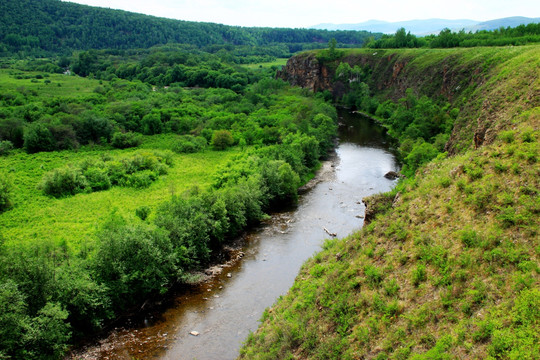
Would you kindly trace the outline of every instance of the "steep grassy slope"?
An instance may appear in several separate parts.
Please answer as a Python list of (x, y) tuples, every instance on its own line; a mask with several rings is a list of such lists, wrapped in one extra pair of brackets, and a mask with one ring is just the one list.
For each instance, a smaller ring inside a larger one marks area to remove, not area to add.
[[(474, 49), (467, 51), (446, 52), (446, 63), (453, 59), (453, 66), (439, 68), (442, 58), (426, 51), (386, 53), (386, 59), (410, 57), (394, 79), (394, 84), (422, 84), (425, 75), (416, 78), (403, 77), (420, 69), (410, 64), (425, 64), (423, 75), (431, 72), (460, 73), (465, 60), (480, 56), (478, 77), (469, 76), (470, 86), (451, 100), (461, 110), (451, 140), (457, 155), (439, 158), (418, 171), (415, 178), (402, 182), (394, 192), (379, 196), (377, 218), (360, 231), (344, 239), (326, 242), (323, 251), (306, 263), (289, 293), (263, 315), (261, 328), (248, 339), (240, 357), (247, 359), (408, 359), (493, 358), (540, 359), (539, 343), (540, 307), (539, 254), (540, 250), (538, 217), (540, 212), (538, 150), (540, 115), (539, 48), (524, 49)], [(473, 134), (483, 127), (490, 132), (483, 145), (474, 150)], [(387, 95), (399, 90), (388, 83)]]

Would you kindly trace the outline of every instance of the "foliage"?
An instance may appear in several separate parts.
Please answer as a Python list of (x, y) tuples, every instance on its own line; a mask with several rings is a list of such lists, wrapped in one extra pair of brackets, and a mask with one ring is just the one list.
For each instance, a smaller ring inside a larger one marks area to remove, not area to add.
[(498, 29), (490, 31), (484, 30), (474, 32), (461, 30), (456, 33), (447, 28), (440, 31), (439, 35), (430, 35), (423, 37), (417, 37), (409, 33), (403, 28), (398, 29), (394, 35), (383, 35), (380, 39), (371, 41), (365, 46), (376, 49), (391, 48), (417, 48), (421, 47), (438, 48), (470, 47), (485, 46), (495, 46), (522, 45), (540, 42), (540, 24), (536, 23), (532, 23), (525, 25), (520, 25), (514, 28), (508, 27), (506, 28), (502, 27)]
[(0, 141), (0, 156), (9, 154), (9, 153), (13, 148), (14, 147), (12, 142), (8, 140), (3, 140), (5, 141)]
[(194, 153), (202, 150), (207, 146), (207, 141), (204, 137), (200, 136), (195, 137), (190, 135), (184, 135), (179, 137), (178, 141), (173, 145), (173, 151), (180, 153)]
[(65, 167), (56, 169), (44, 175), (43, 181), (39, 184), (39, 188), (46, 194), (51, 196), (58, 197), (73, 195), (86, 191), (89, 186), (87, 179), (83, 175), (80, 169), (69, 167)]
[(4, 173), (0, 173), (0, 213), (9, 209), (12, 205), (13, 187), (11, 178)]
[(33, 153), (41, 151), (51, 151), (55, 149), (55, 142), (53, 137), (49, 129), (42, 123), (37, 122), (32, 124), (28, 125), (24, 132), (24, 146), (25, 150), (29, 153)]
[(98, 235), (99, 242), (94, 267), (99, 280), (105, 285), (114, 308), (121, 309), (137, 302), (139, 297), (155, 292), (165, 292), (167, 284), (177, 276), (178, 272), (171, 249), (172, 245), (167, 233), (160, 229), (154, 229), (147, 225), (139, 224), (130, 224), (120, 217), (113, 215), (100, 231)]
[(211, 145), (215, 148), (219, 150), (223, 150), (233, 145), (234, 141), (234, 140), (230, 131), (226, 130), (218, 130), (213, 133), (211, 141)]
[(131, 132), (127, 132), (123, 133), (119, 131), (113, 134), (111, 141), (111, 145), (116, 148), (120, 149), (124, 149), (132, 147), (138, 147), (142, 142), (142, 137), (138, 134)]
[[(27, 0), (21, 1), (9, 0), (4, 5), (1, 20), (0, 35), (3, 51), (13, 54), (18, 53), (37, 55), (68, 53), (74, 50), (99, 49), (107, 48), (118, 49), (148, 48), (154, 45), (172, 43), (190, 44), (196, 47), (205, 47), (218, 53), (234, 46), (244, 45), (243, 52), (249, 52), (252, 46), (267, 46), (266, 51), (281, 54), (285, 51), (285, 56), (300, 50), (323, 46), (334, 37), (339, 43), (362, 45), (369, 36), (380, 36), (363, 31), (332, 31), (309, 29), (264, 28), (258, 27), (246, 28), (207, 23), (200, 23), (159, 18), (122, 11), (87, 6), (50, 0)], [(21, 22), (20, 19), (32, 19), (32, 26), (27, 26), (27, 22)], [(53, 27), (55, 31), (42, 31)]]
[(50, 171), (44, 175), (39, 187), (48, 196), (59, 197), (73, 195), (83, 192), (88, 192), (106, 190), (114, 185), (141, 188), (147, 187), (160, 176), (167, 173), (167, 166), (171, 165), (170, 160), (170, 154), (166, 152), (140, 152), (131, 157), (125, 157), (118, 160), (94, 162), (83, 162), (74, 166), (68, 166)]

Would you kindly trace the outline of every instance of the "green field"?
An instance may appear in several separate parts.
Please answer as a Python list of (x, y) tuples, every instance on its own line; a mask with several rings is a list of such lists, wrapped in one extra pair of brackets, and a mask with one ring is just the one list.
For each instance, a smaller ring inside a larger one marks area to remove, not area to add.
[(84, 78), (74, 75), (54, 74), (32, 71), (24, 71), (13, 69), (0, 69), (0, 92), (17, 90), (28, 91), (34, 91), (40, 94), (40, 97), (47, 97), (49, 98), (57, 96), (68, 97), (76, 97), (82, 95), (92, 94), (97, 87), (104, 83), (102, 81)]
[[(27, 154), (21, 151), (2, 159), (0, 163), (0, 172), (8, 173), (13, 180), (15, 189), (14, 208), (0, 215), (0, 224), (2, 224), (2, 233), (8, 243), (14, 245), (20, 242), (37, 241), (37, 242), (50, 241), (57, 243), (65, 241), (76, 249), (83, 244), (91, 240), (98, 226), (114, 211), (128, 218), (134, 218), (137, 207), (146, 206), (153, 210), (163, 202), (169, 199), (174, 194), (180, 194), (195, 186), (203, 190), (208, 188), (217, 169), (240, 151), (236, 148), (225, 152), (208, 151), (192, 154), (175, 155), (173, 166), (169, 169), (169, 173), (145, 189), (114, 187), (108, 190), (58, 199), (47, 196), (36, 188), (45, 173), (66, 164), (73, 164), (86, 159), (99, 159), (104, 155), (113, 156), (133, 154), (142, 150), (98, 150), (84, 149), (77, 152), (67, 151), (48, 153)], [(152, 139), (148, 139), (149, 147)]]
[(270, 68), (274, 66), (276, 67), (280, 67), (284, 66), (287, 62), (288, 59), (279, 58), (274, 61), (270, 62), (258, 63), (243, 65), (245, 67), (252, 70), (261, 69), (266, 69)]

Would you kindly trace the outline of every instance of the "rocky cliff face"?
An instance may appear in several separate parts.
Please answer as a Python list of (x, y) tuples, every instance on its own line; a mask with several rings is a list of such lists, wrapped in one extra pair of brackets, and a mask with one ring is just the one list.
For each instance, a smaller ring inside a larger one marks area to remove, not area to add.
[(465, 148), (492, 142), (498, 130), (496, 125), (489, 115), (500, 112), (488, 108), (485, 104), (478, 106), (469, 96), (484, 85), (489, 76), (489, 69), (485, 62), (493, 60), (481, 53), (477, 56), (473, 56), (465, 50), (452, 51), (438, 50), (417, 50), (413, 51), (387, 50), (370, 51), (366, 50), (347, 51), (341, 58), (335, 61), (321, 61), (315, 53), (304, 53), (291, 58), (278, 76), (294, 85), (316, 91), (329, 91), (338, 99), (347, 89), (347, 85), (335, 80), (335, 70), (341, 62), (347, 62), (351, 67), (359, 66), (368, 74), (366, 82), (374, 95), (378, 97), (381, 102), (385, 99), (398, 100), (406, 96), (406, 89), (411, 89), (416, 96), (427, 96), (433, 98), (443, 98), (464, 112), (464, 116), (456, 121), (453, 133), (446, 149), (451, 153), (456, 153)]
[(314, 53), (304, 53), (291, 58), (277, 76), (295, 85), (315, 91), (329, 90), (333, 93), (339, 93), (345, 85), (335, 80), (335, 70), (340, 62), (347, 62), (352, 67), (358, 65), (370, 74), (368, 84), (374, 93), (385, 93), (387, 97), (396, 100), (404, 96), (407, 89), (411, 88), (417, 95), (442, 96), (451, 101), (465, 89), (471, 85), (482, 82), (480, 63), (474, 63), (469, 66), (454, 66), (457, 59), (450, 57), (443, 57), (438, 61), (426, 67), (415, 62), (415, 57), (383, 50), (383, 51), (351, 53), (336, 61), (325, 63), (321, 62)]
[(319, 91), (330, 90), (333, 88), (332, 80), (333, 76), (327, 66), (321, 64), (313, 54), (300, 54), (289, 59), (286, 65), (282, 70), (278, 72), (277, 77), (286, 80), (292, 85), (310, 89), (315, 92)]

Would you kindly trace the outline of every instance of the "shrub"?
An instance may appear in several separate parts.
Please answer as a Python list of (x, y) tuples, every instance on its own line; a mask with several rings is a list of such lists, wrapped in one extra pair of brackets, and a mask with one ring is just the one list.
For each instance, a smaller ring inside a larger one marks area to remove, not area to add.
[(214, 132), (212, 136), (211, 145), (215, 148), (219, 150), (223, 150), (233, 145), (234, 141), (232, 134), (227, 130), (218, 130)]
[(63, 168), (55, 169), (49, 172), (44, 175), (42, 181), (38, 187), (46, 194), (51, 196), (58, 197), (77, 194), (78, 193), (85, 192), (90, 188), (87, 180), (79, 169), (68, 167)]
[(0, 141), (0, 156), (7, 155), (14, 147), (12, 142), (7, 140), (3, 141)]
[(24, 131), (24, 136), (23, 134), (24, 142), (24, 149), (29, 153), (34, 153), (42, 151), (51, 151), (55, 150), (55, 140), (52, 135), (50, 131), (45, 124), (37, 122), (29, 125)]
[(138, 208), (135, 211), (136, 216), (143, 220), (143, 221), (147, 219), (151, 211), (149, 206), (142, 206)]
[(106, 170), (94, 167), (86, 169), (83, 174), (87, 181), (90, 188), (94, 191), (106, 190), (111, 187), (111, 181), (109, 177), (106, 172)]
[(498, 136), (501, 140), (507, 143), (511, 143), (514, 141), (515, 137), (515, 132), (511, 130), (507, 131), (501, 131)]
[(124, 186), (132, 187), (142, 189), (140, 188), (145, 188), (151, 185), (153, 181), (157, 180), (157, 176), (154, 172), (147, 170), (136, 172), (128, 176), (125, 181)]
[(5, 174), (1, 173), (0, 174), (0, 213), (8, 209), (12, 206), (12, 183), (10, 179)]
[(194, 153), (200, 151), (206, 147), (207, 143), (205, 138), (201, 136), (196, 137), (189, 135), (183, 135), (179, 139), (174, 145), (172, 150), (177, 153)]
[(121, 149), (135, 147), (139, 146), (142, 142), (142, 136), (139, 134), (131, 132), (121, 133), (123, 132), (117, 132), (113, 134), (111, 141), (111, 145), (116, 148)]
[(425, 281), (427, 277), (425, 265), (421, 264), (417, 264), (419, 265), (413, 270), (412, 274), (412, 278), (414, 286), (418, 286), (421, 282)]
[(300, 181), (298, 174), (294, 172), (290, 164), (282, 160), (270, 160), (262, 166), (262, 174), (267, 190), (269, 197), (269, 201), (276, 204), (282, 204), (296, 201), (298, 197), (297, 191)]

